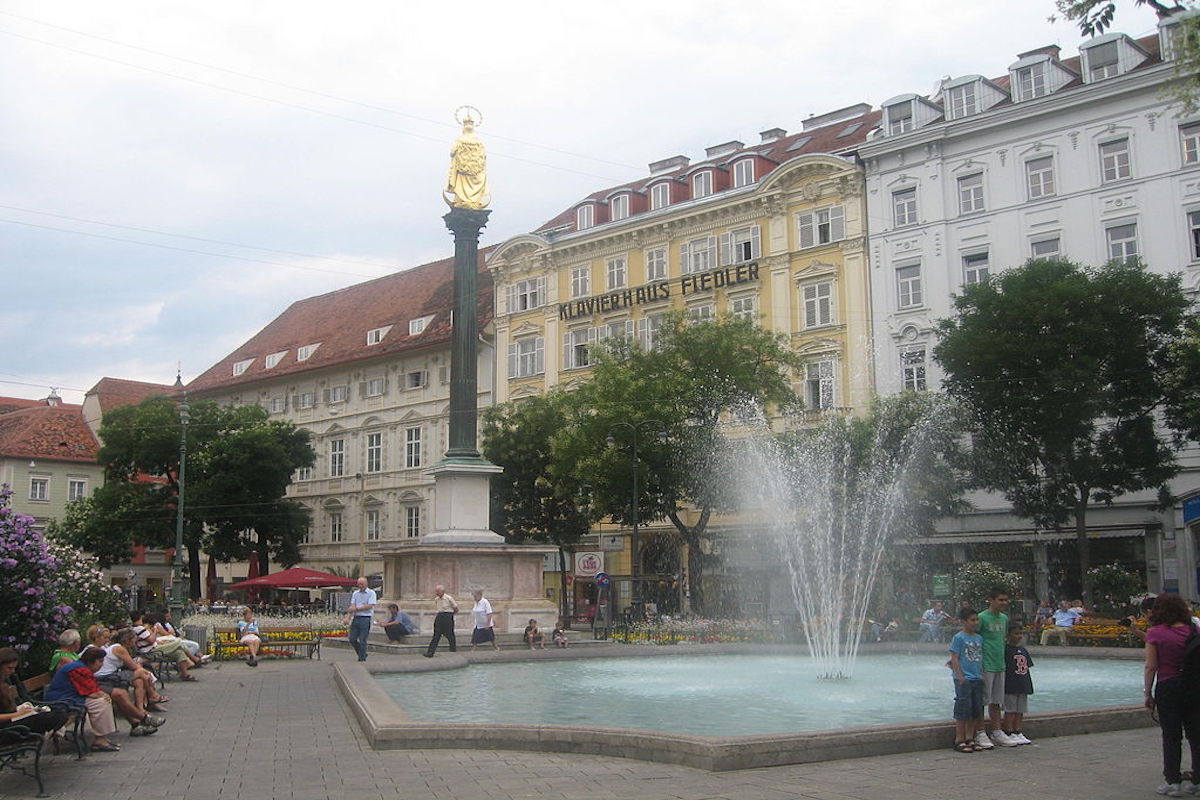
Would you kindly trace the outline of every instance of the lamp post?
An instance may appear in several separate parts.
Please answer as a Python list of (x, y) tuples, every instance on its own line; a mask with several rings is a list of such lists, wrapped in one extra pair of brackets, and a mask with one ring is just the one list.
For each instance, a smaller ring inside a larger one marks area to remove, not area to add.
[(366, 532), (367, 518), (365, 510), (363, 506), (364, 478), (363, 473), (359, 472), (355, 476), (359, 483), (359, 490), (357, 498), (358, 512), (360, 522), (359, 527), (359, 544), (358, 577), (366, 577), (365, 570), (366, 540)]
[[(181, 610), (185, 604), (186, 591), (182, 557), (184, 529), (184, 511), (186, 476), (187, 431), (190, 415), (190, 411), (185, 390), (179, 409), (179, 415), (181, 427), (176, 518), (176, 530), (173, 563), (173, 572), (174, 576), (172, 606)], [(177, 377), (176, 386), (182, 386), (181, 378)]]
[(643, 429), (652, 427), (657, 428), (654, 441), (663, 442), (667, 437), (662, 421), (651, 419), (635, 423), (615, 422), (606, 438), (606, 444), (611, 448), (617, 443), (614, 433), (617, 429), (626, 428), (630, 431), (631, 443), (631, 470), (632, 474), (631, 511), (632, 532), (631, 539), (631, 569), (632, 587), (631, 598), (635, 616), (641, 617), (639, 574), (640, 570), (638, 482), (639, 466), (638, 446), (639, 436)]

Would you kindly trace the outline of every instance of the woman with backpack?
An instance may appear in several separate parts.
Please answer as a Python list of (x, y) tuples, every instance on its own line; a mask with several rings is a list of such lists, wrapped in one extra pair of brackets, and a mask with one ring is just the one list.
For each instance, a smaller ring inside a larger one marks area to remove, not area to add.
[(1146, 633), (1144, 683), (1146, 708), (1152, 712), (1157, 711), (1161, 728), (1164, 783), (1156, 790), (1161, 796), (1178, 797), (1192, 794), (1196, 788), (1190, 783), (1183, 785), (1181, 771), (1181, 750), (1183, 734), (1187, 737), (1190, 749), (1192, 771), (1200, 770), (1200, 698), (1193, 683), (1198, 677), (1200, 650), (1191, 610), (1178, 594), (1165, 593), (1158, 596), (1150, 613), (1150, 627)]

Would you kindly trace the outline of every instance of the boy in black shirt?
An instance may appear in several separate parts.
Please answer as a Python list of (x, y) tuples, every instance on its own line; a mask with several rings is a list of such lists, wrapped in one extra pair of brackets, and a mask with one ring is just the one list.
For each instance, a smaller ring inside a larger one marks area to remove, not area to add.
[(1024, 630), (1019, 623), (1009, 624), (1005, 652), (1005, 662), (1006, 666), (1003, 729), (1016, 744), (1030, 744), (1031, 740), (1022, 733), (1021, 729), (1024, 715), (1027, 711), (1028, 697), (1033, 691), (1030, 669), (1034, 663), (1026, 648), (1021, 645)]

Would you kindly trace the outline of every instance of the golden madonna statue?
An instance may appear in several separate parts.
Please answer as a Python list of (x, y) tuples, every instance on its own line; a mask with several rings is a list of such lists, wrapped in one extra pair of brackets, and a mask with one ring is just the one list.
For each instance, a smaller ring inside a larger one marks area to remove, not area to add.
[(451, 160), (444, 198), (451, 207), (477, 210), (486, 208), (491, 200), (487, 187), (486, 164), (486, 154), (482, 142), (474, 132), (475, 121), (469, 112), (461, 121), (462, 133), (451, 149)]

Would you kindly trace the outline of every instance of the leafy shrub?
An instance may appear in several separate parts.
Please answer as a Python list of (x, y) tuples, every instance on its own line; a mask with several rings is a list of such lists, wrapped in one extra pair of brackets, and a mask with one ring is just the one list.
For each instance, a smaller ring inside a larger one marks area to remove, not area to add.
[(82, 632), (91, 624), (100, 623), (111, 626), (128, 619), (128, 610), (121, 591), (118, 587), (109, 584), (98, 567), (96, 558), (72, 546), (57, 542), (49, 542), (49, 553), (58, 563), (55, 579), (59, 601), (72, 609), (71, 624)]
[(1088, 571), (1092, 579), (1093, 604), (1096, 611), (1107, 614), (1121, 614), (1131, 610), (1137, 601), (1132, 598), (1144, 593), (1144, 583), (1141, 575), (1127, 570), (1119, 564), (1113, 563), (1093, 567)]
[(993, 587), (999, 587), (1012, 594), (1019, 584), (1019, 575), (1015, 572), (1006, 572), (990, 562), (978, 561), (964, 564), (959, 567), (955, 576), (955, 592), (959, 600), (968, 600), (976, 610), (985, 608), (987, 604), (987, 597)]

